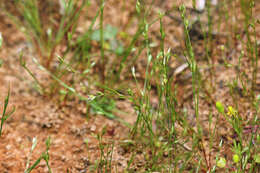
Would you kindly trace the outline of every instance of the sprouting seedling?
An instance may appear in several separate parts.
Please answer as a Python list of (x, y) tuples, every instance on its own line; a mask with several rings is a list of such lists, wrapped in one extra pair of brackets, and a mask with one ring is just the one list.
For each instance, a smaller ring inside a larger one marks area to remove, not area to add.
[[(49, 150), (51, 142), (51, 141), (50, 137), (48, 137), (45, 143), (46, 145), (46, 149), (41, 155), (34, 163), (30, 168), (25, 168), (27, 169), (23, 172), (25, 173), (29, 173), (39, 164), (42, 159), (45, 161), (48, 168), (48, 172), (51, 173), (52, 173), (51, 169), (49, 165)], [(33, 144), (31, 148), (31, 153), (34, 150), (37, 144), (37, 141), (35, 137), (33, 140)], [(28, 165), (28, 162), (27, 163)]]
[(5, 99), (3, 112), (2, 115), (1, 120), (0, 133), (0, 137), (2, 134), (2, 130), (4, 122), (14, 113), (15, 109), (15, 107), (13, 107), (11, 112), (7, 113), (6, 112), (9, 101), (10, 91), (10, 87), (8, 90), (8, 94)]

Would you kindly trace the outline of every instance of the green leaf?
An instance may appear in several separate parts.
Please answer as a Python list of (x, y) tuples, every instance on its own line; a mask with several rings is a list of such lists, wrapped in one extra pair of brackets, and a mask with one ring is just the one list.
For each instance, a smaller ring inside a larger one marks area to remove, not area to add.
[(123, 45), (119, 44), (115, 51), (116, 54), (118, 55), (122, 55), (124, 53), (124, 49)]
[(124, 53), (124, 49), (123, 44), (119, 41), (115, 39), (111, 39), (110, 41), (109, 39), (109, 45), (110, 43), (109, 47), (111, 50), (112, 51), (116, 54), (118, 55), (122, 55)]
[(116, 119), (116, 116), (111, 112), (114, 110), (115, 106), (115, 101), (111, 99), (104, 97), (96, 99), (95, 99), (90, 102), (91, 107), (94, 113), (100, 114), (106, 116), (108, 118), (112, 119)]
[(260, 154), (256, 154), (255, 156), (254, 154), (254, 159), (256, 163), (260, 163)]
[[(117, 28), (114, 27), (110, 25), (107, 25), (103, 32), (104, 32), (104, 39), (105, 41), (110, 40), (115, 38), (118, 32)], [(91, 39), (96, 41), (100, 41), (100, 29), (96, 30), (92, 33), (91, 38)]]

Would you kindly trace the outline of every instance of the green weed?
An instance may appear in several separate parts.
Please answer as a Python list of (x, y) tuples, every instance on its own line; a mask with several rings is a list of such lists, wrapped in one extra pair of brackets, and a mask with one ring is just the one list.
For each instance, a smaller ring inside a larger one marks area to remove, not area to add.
[(2, 134), (3, 126), (5, 122), (15, 111), (15, 107), (14, 106), (10, 112), (6, 112), (7, 110), (8, 104), (9, 102), (10, 90), (9, 88), (8, 93), (5, 99), (4, 104), (3, 112), (1, 118), (0, 133), (0, 137)]

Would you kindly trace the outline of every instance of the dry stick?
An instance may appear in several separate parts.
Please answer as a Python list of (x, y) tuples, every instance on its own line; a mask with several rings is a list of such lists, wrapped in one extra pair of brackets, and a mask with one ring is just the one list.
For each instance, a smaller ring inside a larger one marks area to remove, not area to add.
[(203, 140), (202, 138), (201, 141), (202, 139), (201, 144), (201, 148), (205, 161), (207, 166), (207, 170), (210, 170), (210, 167), (209, 162), (207, 158), (207, 156), (204, 145)]
[(51, 52), (50, 56), (48, 58), (47, 62), (45, 66), (48, 70), (50, 65), (50, 64), (53, 60), (55, 51), (57, 46), (57, 44), (55, 44), (52, 49)]

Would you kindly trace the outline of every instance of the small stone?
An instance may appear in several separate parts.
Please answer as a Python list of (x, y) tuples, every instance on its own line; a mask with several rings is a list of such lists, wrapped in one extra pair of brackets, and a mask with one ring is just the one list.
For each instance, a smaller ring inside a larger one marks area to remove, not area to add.
[(96, 126), (94, 125), (93, 124), (90, 128), (90, 131), (93, 132), (96, 130)]
[(9, 150), (13, 147), (9, 144), (9, 145), (6, 146), (6, 149)]

